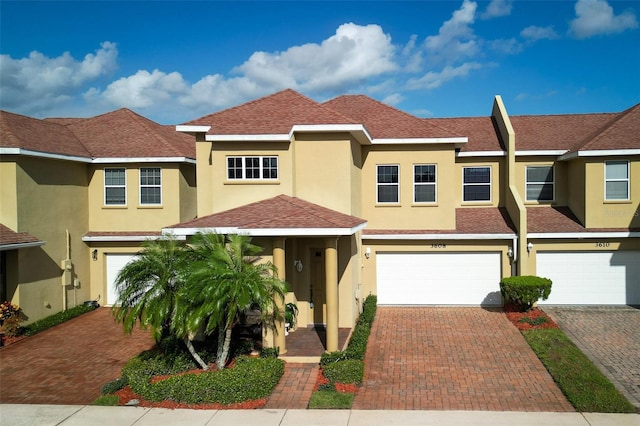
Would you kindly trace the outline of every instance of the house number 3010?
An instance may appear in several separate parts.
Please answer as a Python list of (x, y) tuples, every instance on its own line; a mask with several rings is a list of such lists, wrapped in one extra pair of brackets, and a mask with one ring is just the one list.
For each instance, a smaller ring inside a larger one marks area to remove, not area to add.
[(441, 243), (437, 243), (435, 244), (431, 244), (431, 248), (439, 249), (443, 249), (446, 248), (446, 244)]
[(595, 245), (597, 247), (609, 247), (610, 245), (610, 243), (608, 242), (596, 242)]

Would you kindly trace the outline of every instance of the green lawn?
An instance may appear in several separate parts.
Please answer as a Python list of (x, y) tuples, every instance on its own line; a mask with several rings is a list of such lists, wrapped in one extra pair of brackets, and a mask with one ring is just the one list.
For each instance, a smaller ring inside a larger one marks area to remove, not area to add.
[(635, 408), (598, 369), (573, 343), (560, 329), (538, 329), (534, 330), (523, 331), (523, 335), (535, 353), (547, 369), (569, 401), (578, 412), (586, 412), (635, 413)]

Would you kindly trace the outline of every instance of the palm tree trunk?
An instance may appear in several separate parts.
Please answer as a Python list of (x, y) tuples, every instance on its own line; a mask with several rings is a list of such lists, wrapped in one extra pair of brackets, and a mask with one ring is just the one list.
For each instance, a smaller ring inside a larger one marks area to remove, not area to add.
[(221, 346), (219, 340), (219, 347), (217, 363), (217, 367), (221, 370), (225, 368), (227, 361), (229, 353), (232, 334), (232, 327), (228, 327), (224, 332), (224, 338)]
[(191, 341), (187, 336), (184, 340), (185, 344), (186, 344), (187, 348), (192, 356), (204, 371), (210, 370), (209, 369), (209, 367), (202, 359), (198, 354), (195, 349)]

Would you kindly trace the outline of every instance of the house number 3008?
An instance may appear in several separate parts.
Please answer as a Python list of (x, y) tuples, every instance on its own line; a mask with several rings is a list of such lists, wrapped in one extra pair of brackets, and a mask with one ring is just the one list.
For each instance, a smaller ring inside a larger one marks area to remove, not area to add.
[(441, 243), (437, 243), (435, 244), (431, 244), (431, 248), (442, 249), (446, 248), (446, 244)]

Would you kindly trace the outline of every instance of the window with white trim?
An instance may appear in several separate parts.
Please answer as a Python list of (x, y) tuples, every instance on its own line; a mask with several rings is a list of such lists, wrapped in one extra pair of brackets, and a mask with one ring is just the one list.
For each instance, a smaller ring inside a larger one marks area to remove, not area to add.
[(399, 165), (377, 165), (377, 203), (399, 203)]
[(125, 168), (104, 168), (104, 178), (105, 196), (104, 201), (105, 205), (126, 205), (126, 172)]
[(526, 201), (540, 201), (545, 202), (554, 200), (554, 167), (550, 165), (548, 166), (526, 166)]
[(417, 165), (414, 165), (414, 203), (432, 203), (436, 201), (436, 165), (432, 164), (421, 164)]
[(605, 200), (629, 200), (629, 162), (625, 160), (621, 161), (605, 161)]
[(483, 167), (463, 167), (463, 201), (468, 202), (491, 201), (491, 167), (487, 166)]
[(158, 167), (152, 167), (148, 168), (140, 168), (140, 205), (160, 205), (162, 200), (161, 199), (162, 186), (161, 185), (161, 169)]
[(232, 157), (227, 157), (227, 179), (232, 180), (278, 180), (278, 156), (234, 156)]

